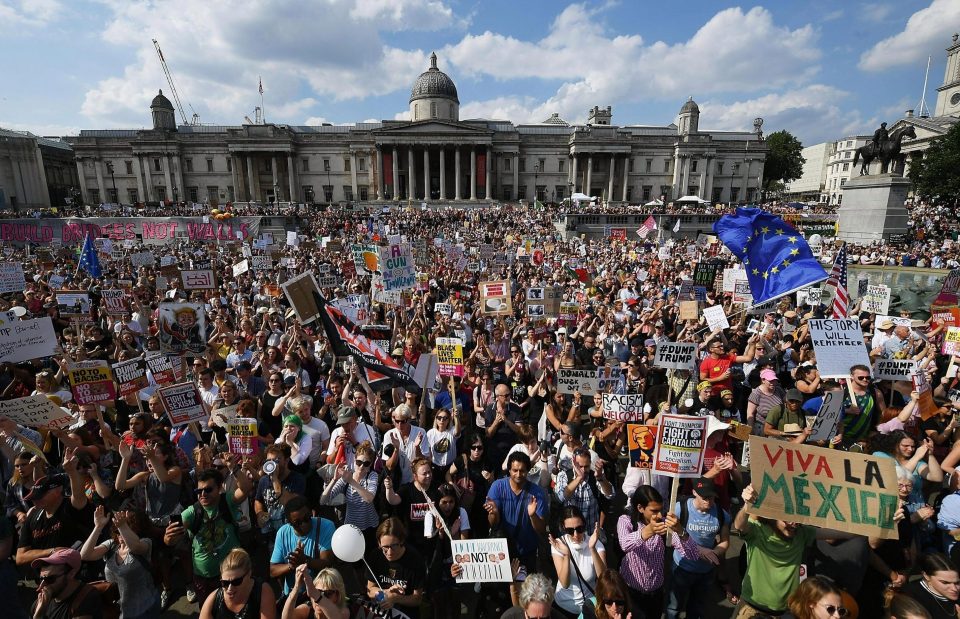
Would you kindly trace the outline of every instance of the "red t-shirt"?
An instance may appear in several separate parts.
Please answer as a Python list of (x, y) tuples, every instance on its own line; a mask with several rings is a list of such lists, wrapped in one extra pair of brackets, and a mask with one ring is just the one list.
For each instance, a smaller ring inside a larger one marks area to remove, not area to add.
[[(731, 366), (735, 361), (737, 356), (736, 352), (730, 352), (715, 359), (709, 356), (701, 362), (700, 369), (701, 377), (705, 376), (711, 379), (718, 377), (728, 371)], [(724, 389), (732, 389), (732, 379), (729, 377), (722, 381), (713, 383), (714, 394)]]

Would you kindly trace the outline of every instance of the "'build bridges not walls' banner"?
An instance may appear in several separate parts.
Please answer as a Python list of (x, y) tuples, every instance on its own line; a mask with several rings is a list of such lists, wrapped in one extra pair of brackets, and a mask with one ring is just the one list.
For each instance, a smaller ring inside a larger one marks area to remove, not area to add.
[(100, 217), (96, 218), (69, 218), (12, 219), (0, 221), (0, 241), (5, 243), (22, 244), (29, 242), (39, 244), (61, 243), (66, 246), (81, 245), (88, 233), (94, 238), (107, 238), (117, 241), (140, 241), (149, 245), (167, 245), (182, 239), (203, 242), (236, 241), (258, 236), (260, 231), (261, 217), (235, 217), (227, 221), (217, 221), (202, 217), (166, 217), (120, 218)]

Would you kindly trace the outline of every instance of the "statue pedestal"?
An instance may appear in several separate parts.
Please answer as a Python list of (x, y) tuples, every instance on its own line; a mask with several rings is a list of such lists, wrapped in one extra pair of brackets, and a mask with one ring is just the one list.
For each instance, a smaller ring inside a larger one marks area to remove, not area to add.
[(842, 203), (838, 213), (838, 237), (843, 240), (855, 243), (868, 243), (888, 238), (893, 234), (902, 234), (907, 232), (908, 214), (904, 204), (912, 182), (907, 178), (892, 174), (878, 174), (850, 178), (844, 185)]

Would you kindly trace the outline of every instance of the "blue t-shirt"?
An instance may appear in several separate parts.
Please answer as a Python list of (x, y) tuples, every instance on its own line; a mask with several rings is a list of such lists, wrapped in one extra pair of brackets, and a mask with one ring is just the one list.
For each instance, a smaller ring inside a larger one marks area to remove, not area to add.
[[(715, 548), (718, 542), (717, 538), (720, 528), (720, 522), (718, 518), (720, 507), (714, 504), (707, 513), (702, 513), (694, 507), (694, 498), (687, 498), (688, 515), (686, 529), (691, 538), (701, 547), (711, 549)], [(702, 574), (710, 572), (715, 566), (702, 558), (694, 561), (682, 557), (681, 553), (673, 552), (674, 563), (688, 572)], [(731, 522), (729, 513), (724, 510), (724, 525)], [(679, 501), (675, 507), (674, 513), (678, 515), (682, 513)]]
[(523, 556), (535, 554), (538, 548), (539, 536), (533, 526), (527, 511), (527, 507), (531, 496), (537, 499), (536, 516), (545, 520), (548, 506), (548, 499), (540, 486), (527, 482), (524, 488), (519, 494), (515, 494), (511, 488), (509, 478), (505, 477), (494, 481), (486, 496), (495, 503), (500, 513), (500, 527), (504, 534), (516, 542), (519, 555)]
[[(313, 517), (311, 531), (307, 536), (301, 537), (290, 523), (281, 526), (277, 533), (271, 559), (271, 564), (286, 564), (288, 555), (296, 549), (298, 543), (303, 542), (303, 554), (309, 558), (314, 558), (324, 551), (332, 550), (332, 537), (336, 527), (330, 520), (318, 517)], [(287, 595), (293, 586), (295, 578), (295, 572), (290, 572), (283, 577), (283, 594)], [(316, 574), (310, 574), (312, 579)]]
[[(276, 531), (283, 526), (286, 519), (280, 497), (274, 490), (272, 479), (268, 476), (264, 476), (259, 479), (254, 499), (262, 503), (270, 515), (270, 519), (261, 532), (268, 533)], [(306, 481), (303, 475), (295, 471), (290, 471), (287, 477), (281, 481), (281, 488), (293, 494), (303, 496), (306, 492)]]

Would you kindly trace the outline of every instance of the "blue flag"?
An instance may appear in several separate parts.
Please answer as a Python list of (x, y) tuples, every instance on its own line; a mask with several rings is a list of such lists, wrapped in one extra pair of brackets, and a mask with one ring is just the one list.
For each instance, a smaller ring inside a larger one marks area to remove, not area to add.
[(754, 303), (758, 304), (788, 294), (817, 282), (827, 279), (827, 274), (812, 253), (807, 242), (798, 231), (779, 217), (756, 208), (738, 208), (735, 215), (724, 215), (713, 225), (713, 230), (728, 249), (743, 262)]
[(87, 233), (79, 259), (78, 266), (78, 270), (83, 269), (90, 275), (95, 278), (101, 278), (102, 272), (98, 255), (91, 236)]

